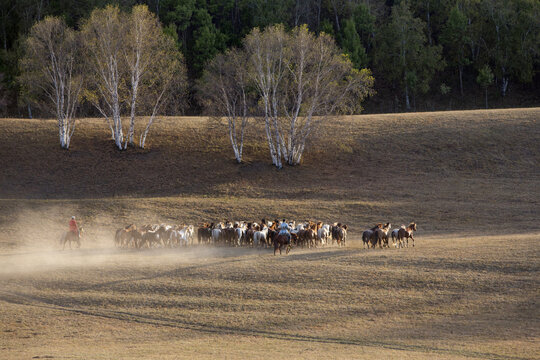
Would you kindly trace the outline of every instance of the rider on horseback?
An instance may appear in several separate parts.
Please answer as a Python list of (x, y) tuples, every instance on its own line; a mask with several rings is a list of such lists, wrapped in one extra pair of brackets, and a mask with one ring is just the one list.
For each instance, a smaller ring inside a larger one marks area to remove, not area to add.
[(70, 221), (69, 224), (69, 231), (71, 232), (78, 237), (80, 236), (80, 235), (77, 223), (76, 224), (75, 216), (72, 216)]
[(279, 230), (279, 235), (286, 235), (288, 238), (289, 243), (291, 239), (290, 231), (290, 228), (288, 224), (286, 222), (284, 218), (279, 226), (280, 232)]

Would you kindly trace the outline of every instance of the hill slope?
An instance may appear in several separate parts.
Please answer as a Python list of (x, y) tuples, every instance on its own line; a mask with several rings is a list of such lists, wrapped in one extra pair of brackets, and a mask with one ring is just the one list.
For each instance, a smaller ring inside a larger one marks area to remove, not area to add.
[(540, 188), (540, 108), (524, 109), (353, 116), (337, 119), (321, 127), (318, 138), (313, 138), (302, 165), (278, 171), (271, 166), (261, 124), (252, 124), (247, 139), (244, 164), (235, 165), (224, 125), (204, 118), (167, 118), (158, 122), (152, 129), (147, 150), (133, 149), (121, 153), (114, 148), (105, 123), (100, 119), (84, 119), (79, 122), (69, 152), (59, 148), (54, 120), (0, 119), (1, 186), (0, 220), (10, 237), (16, 234), (27, 217), (55, 227), (74, 212), (86, 223), (111, 229), (120, 223), (136, 221), (157, 221), (196, 222), (229, 218), (292, 217), (348, 222), (356, 232), (376, 221), (390, 221), (396, 224), (416, 220), (426, 232), (478, 232), (540, 228), (535, 222), (539, 208)]

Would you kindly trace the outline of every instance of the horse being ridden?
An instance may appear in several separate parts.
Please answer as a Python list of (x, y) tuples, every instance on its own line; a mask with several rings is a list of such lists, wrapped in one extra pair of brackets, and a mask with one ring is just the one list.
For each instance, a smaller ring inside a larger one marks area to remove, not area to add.
[(69, 240), (69, 245), (71, 250), (71, 242), (74, 241), (77, 243), (77, 247), (80, 248), (80, 230), (76, 222), (75, 217), (76, 216), (72, 216), (70, 221), (69, 224), (69, 231), (65, 232), (63, 235), (61, 240), (62, 244), (62, 250), (64, 250), (65, 246), (65, 245)]
[(289, 227), (288, 223), (286, 223), (284, 219), (283, 220), (279, 226), (279, 231), (278, 235), (286, 235), (289, 242), (290, 242), (291, 237), (290, 232), (291, 228)]
[(275, 256), (278, 249), (281, 256), (282, 246), (286, 246), (286, 253), (288, 254), (290, 250), (291, 246), (291, 241), (290, 226), (286, 223), (284, 219), (279, 226), (279, 231), (273, 239), (274, 245), (274, 254)]

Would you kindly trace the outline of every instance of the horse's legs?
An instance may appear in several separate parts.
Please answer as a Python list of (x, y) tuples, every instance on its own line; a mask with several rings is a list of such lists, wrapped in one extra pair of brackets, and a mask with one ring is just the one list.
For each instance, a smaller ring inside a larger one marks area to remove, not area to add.
[(414, 247), (415, 246), (414, 241), (414, 237), (413, 239), (412, 233), (410, 237), (412, 241), (412, 246)]

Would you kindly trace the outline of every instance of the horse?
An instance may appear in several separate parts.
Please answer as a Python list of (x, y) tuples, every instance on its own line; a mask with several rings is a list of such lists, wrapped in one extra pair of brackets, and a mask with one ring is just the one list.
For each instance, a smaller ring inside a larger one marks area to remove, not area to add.
[(220, 241), (222, 238), (221, 234), (223, 226), (220, 222), (219, 224), (214, 227), (211, 232), (212, 241), (214, 245), (217, 245)]
[(293, 226), (291, 232), (292, 233), (298, 234), (300, 231), (305, 230), (305, 224), (301, 223), (300, 223), (296, 225), (296, 227)]
[(381, 227), (378, 227), (373, 231), (369, 240), (370, 240), (371, 245), (374, 249), (377, 243), (381, 249), (382, 248), (384, 244), (388, 245), (388, 232), (391, 226), (391, 223), (387, 223)]
[(169, 245), (172, 246), (172, 245), (181, 246), (179, 245), (187, 246), (189, 242), (187, 235), (187, 231), (188, 227), (187, 226), (183, 226), (183, 227), (178, 226), (170, 230), (168, 240), (169, 238)]
[(321, 245), (326, 245), (327, 242), (329, 237), (330, 237), (330, 225), (326, 224), (319, 229), (318, 228), (317, 235), (318, 239)]
[(346, 242), (347, 232), (348, 226), (346, 225), (341, 225), (343, 226), (339, 226), (336, 230), (336, 236), (335, 240), (336, 240), (338, 246), (346, 246)]
[(230, 246), (234, 245), (234, 241), (236, 236), (236, 233), (235, 228), (231, 227), (225, 227), (225, 228), (221, 230), (221, 235), (222, 239), (225, 244)]
[(130, 224), (122, 228), (118, 229), (115, 234), (115, 245), (118, 247), (123, 247), (127, 246), (131, 238), (131, 231), (137, 228), (134, 224)]
[(340, 230), (339, 229), (343, 227), (342, 223), (338, 222), (339, 223), (334, 223), (333, 225), (329, 225), (331, 238), (332, 240), (332, 245), (335, 243), (340, 235), (339, 234)]
[(235, 224), (235, 229), (234, 227), (235, 235), (235, 246), (241, 246), (244, 239), (245, 234), (246, 230), (243, 225), (237, 224)]
[(275, 237), (279, 232), (271, 227), (268, 230), (268, 232), (266, 238), (266, 244), (270, 245)]
[(276, 253), (278, 249), (281, 256), (282, 252), (282, 247), (285, 246), (287, 255), (290, 251), (291, 247), (291, 241), (289, 237), (285, 234), (280, 234), (274, 231), (275, 235), (273, 238), (274, 248), (274, 255), (275, 257)]
[(145, 231), (142, 235), (142, 239), (141, 244), (139, 247), (142, 246), (142, 243), (146, 243), (148, 247), (152, 247), (154, 244), (158, 244), (162, 243), (162, 239), (160, 237), (160, 233), (159, 228), (155, 230), (149, 230)]
[(254, 234), (256, 231), (256, 224), (248, 223), (247, 226), (247, 228), (244, 233), (244, 238), (243, 240), (245, 245), (252, 245), (253, 243), (254, 238)]
[(198, 238), (198, 242), (199, 244), (203, 243), (207, 243), (210, 241), (212, 233), (213, 223), (212, 224), (204, 223), (203, 225), (198, 228), (198, 232), (197, 234)]
[(63, 233), (61, 237), (60, 242), (62, 245), (62, 250), (66, 249), (65, 248), (65, 244), (69, 241), (69, 246), (72, 250), (71, 243), (73, 241), (77, 243), (77, 248), (80, 248), (80, 243), (81, 235), (82, 235), (84, 231), (82, 227), (79, 227), (79, 229), (78, 233), (73, 232), (71, 231), (67, 231)]
[(379, 223), (372, 228), (364, 231), (362, 235), (363, 246), (365, 249), (366, 245), (368, 249), (370, 244), (371, 243), (369, 243), (372, 236), (376, 229), (378, 229), (382, 228), (383, 224), (381, 223)]
[(308, 249), (315, 246), (316, 238), (316, 231), (311, 228), (307, 228), (309, 229), (298, 231), (297, 235), (298, 237), (298, 241), (299, 245), (303, 247), (307, 245)]
[(265, 225), (263, 225), (263, 229), (258, 231), (255, 231), (253, 235), (253, 242), (254, 246), (259, 246), (259, 243), (264, 244), (265, 247), (267, 247), (266, 239), (268, 232), (268, 227)]
[(394, 248), (398, 246), (397, 241), (398, 234), (399, 230), (399, 228), (398, 228), (391, 230), (391, 236)]
[(407, 248), (408, 246), (408, 239), (410, 238), (412, 241), (412, 245), (414, 248), (414, 242), (413, 231), (417, 231), (417, 227), (416, 223), (412, 222), (411, 222), (408, 226), (402, 225), (400, 229), (398, 231), (397, 237), (400, 249), (404, 245), (403, 242), (405, 238), (407, 241)]
[(186, 229), (186, 238), (188, 242), (192, 245), (194, 244), (194, 226), (192, 225), (188, 225)]

